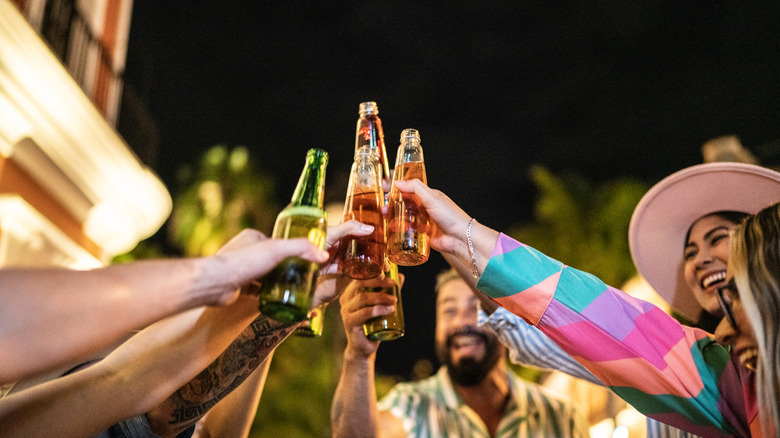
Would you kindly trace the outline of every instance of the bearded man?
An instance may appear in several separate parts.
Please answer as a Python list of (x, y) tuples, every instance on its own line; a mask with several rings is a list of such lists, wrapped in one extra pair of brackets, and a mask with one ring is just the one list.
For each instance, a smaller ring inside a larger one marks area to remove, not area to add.
[(505, 349), (494, 333), (477, 326), (479, 300), (470, 287), (454, 270), (448, 270), (437, 276), (436, 330), (435, 336), (437, 355), (442, 365), (436, 374), (419, 382), (399, 383), (377, 404), (374, 380), (374, 365), (379, 342), (367, 340), (362, 328), (363, 322), (372, 317), (390, 313), (396, 298), (385, 294), (362, 292), (376, 284), (356, 281), (350, 284), (340, 299), (342, 318), (348, 341), (339, 383), (334, 396), (331, 414), (333, 437), (588, 437), (588, 431), (584, 421), (568, 401), (516, 376), (507, 366)]

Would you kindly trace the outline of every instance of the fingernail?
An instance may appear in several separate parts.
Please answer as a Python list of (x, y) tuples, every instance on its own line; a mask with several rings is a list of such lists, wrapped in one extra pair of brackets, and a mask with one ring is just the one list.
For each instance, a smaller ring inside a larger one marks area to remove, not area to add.
[(366, 231), (372, 231), (374, 230), (374, 226), (367, 224), (365, 224), (361, 223), (361, 230)]

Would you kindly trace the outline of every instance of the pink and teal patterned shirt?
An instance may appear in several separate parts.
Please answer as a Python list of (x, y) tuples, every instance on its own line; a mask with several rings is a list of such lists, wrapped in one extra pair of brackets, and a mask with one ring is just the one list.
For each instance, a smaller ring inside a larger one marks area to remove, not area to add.
[(605, 284), (592, 275), (565, 265), (501, 233), (477, 288), (503, 307), (536, 326), (621, 397), (647, 416), (695, 434), (707, 437), (729, 436), (760, 437), (753, 377), (726, 348), (716, 342), (712, 335), (700, 329), (684, 326), (652, 304), (631, 297)]

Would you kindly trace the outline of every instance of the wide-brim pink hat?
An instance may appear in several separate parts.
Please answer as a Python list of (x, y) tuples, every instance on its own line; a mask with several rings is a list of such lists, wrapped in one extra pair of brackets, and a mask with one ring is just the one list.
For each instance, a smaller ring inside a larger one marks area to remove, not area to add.
[(780, 201), (780, 173), (761, 166), (732, 162), (720, 162), (696, 165), (679, 171), (663, 179), (649, 190), (639, 202), (631, 218), (629, 229), (629, 246), (633, 261), (640, 275), (644, 277), (657, 293), (665, 299), (675, 311), (694, 322), (698, 320), (701, 308), (690, 289), (686, 286), (683, 275), (683, 252), (686, 236), (693, 223), (704, 216), (720, 211), (735, 211), (753, 214), (775, 202)]

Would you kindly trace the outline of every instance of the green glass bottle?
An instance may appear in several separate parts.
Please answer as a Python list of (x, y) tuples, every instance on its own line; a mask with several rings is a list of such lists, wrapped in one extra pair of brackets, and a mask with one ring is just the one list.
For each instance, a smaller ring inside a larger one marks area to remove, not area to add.
[[(328, 153), (320, 149), (310, 149), (307, 154), (306, 163), (297, 185), (290, 204), (277, 216), (272, 237), (279, 239), (306, 237), (320, 248), (324, 249), (327, 225), (327, 216), (323, 208), (325, 179)], [(261, 287), (259, 296), (260, 310), (264, 315), (281, 322), (292, 323), (305, 320), (312, 306), (313, 293), (319, 268), (319, 264), (297, 257), (289, 257), (284, 260), (261, 280)]]

